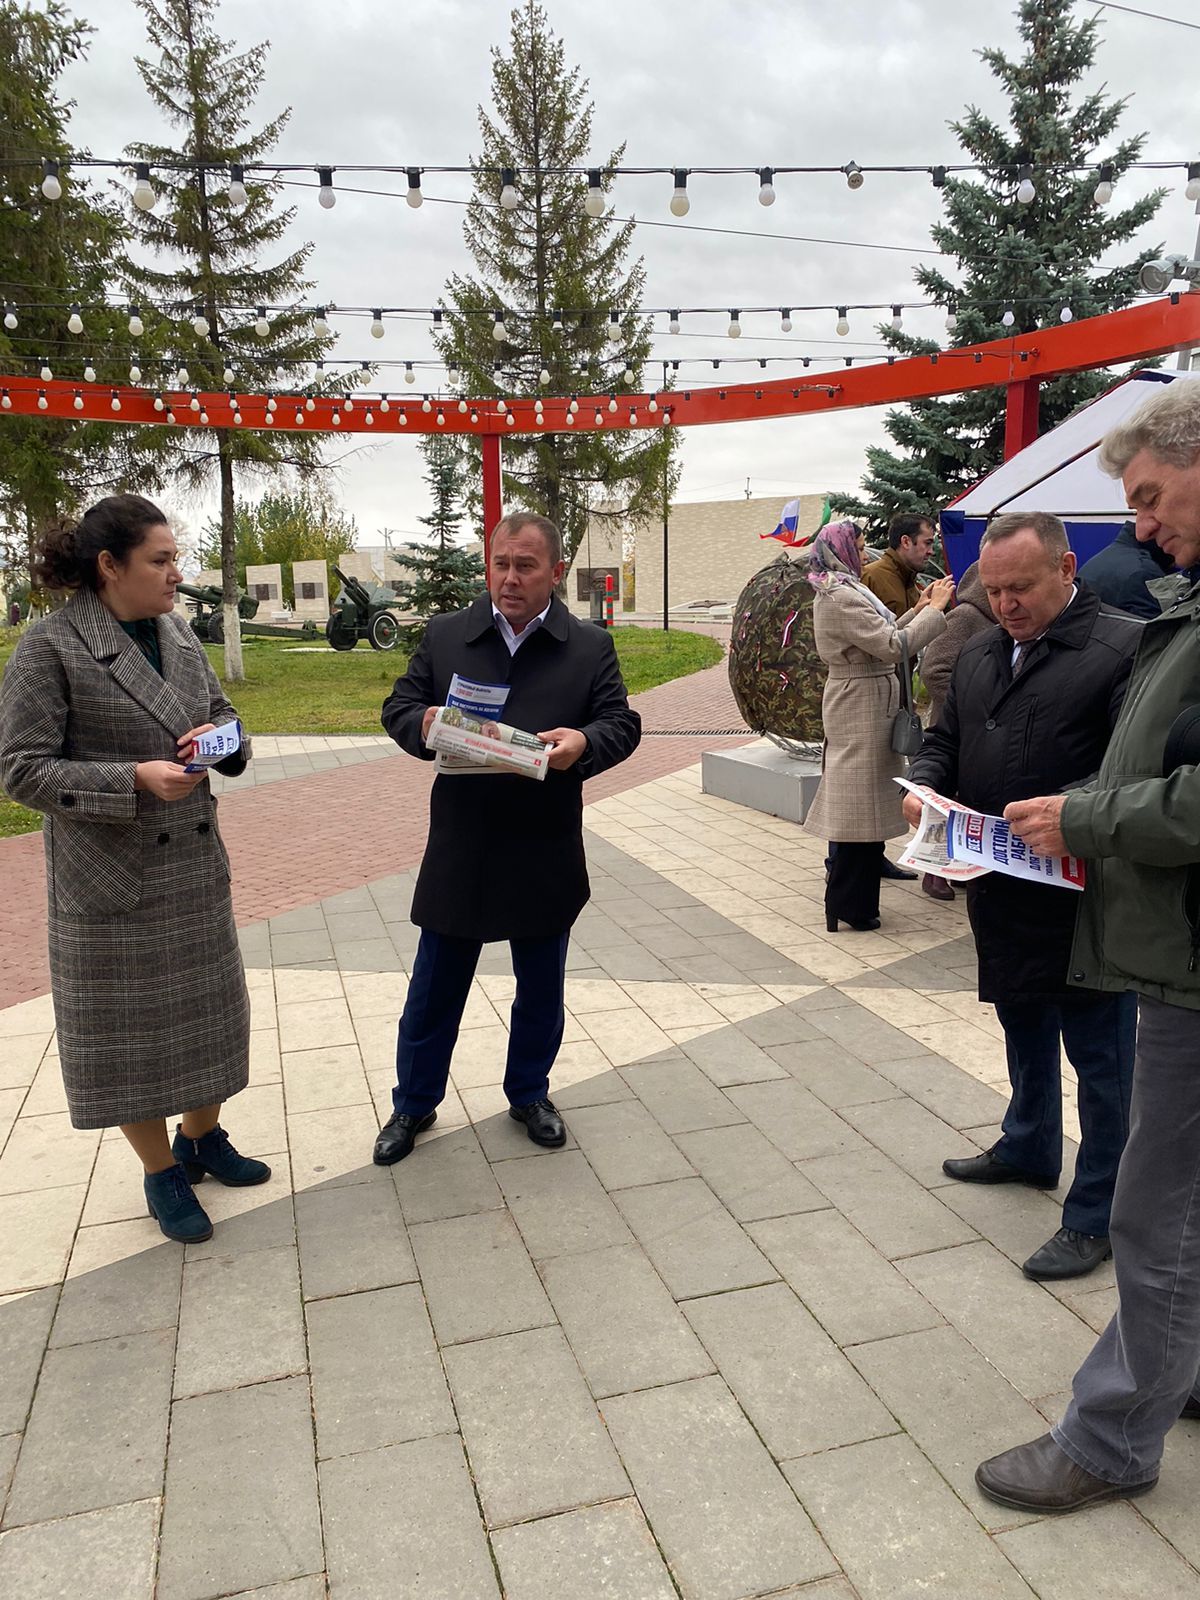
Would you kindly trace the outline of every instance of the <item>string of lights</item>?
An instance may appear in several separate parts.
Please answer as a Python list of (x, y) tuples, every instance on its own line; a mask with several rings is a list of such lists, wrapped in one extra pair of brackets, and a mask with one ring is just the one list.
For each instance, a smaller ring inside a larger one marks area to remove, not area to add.
[[(443, 309), (406, 306), (278, 305), (212, 307), (204, 303), (151, 305), (145, 302), (110, 302), (88, 308), (90, 315), (127, 311), (129, 337), (137, 339), (145, 333), (144, 311), (152, 311), (167, 320), (189, 323), (197, 337), (208, 338), (215, 308), (226, 330), (242, 334), (250, 328), (264, 341), (272, 335), (272, 319), (310, 318), (314, 334), (324, 338), (332, 334), (331, 318), (370, 319), (370, 335), (378, 340), (386, 337), (388, 320), (428, 323), (434, 330), (444, 329), (455, 321), (490, 320), (497, 345), (510, 343), (507, 321), (513, 314), (503, 307), (448, 313)], [(725, 317), (725, 334), (734, 340), (744, 333), (743, 317), (771, 316), (779, 319), (778, 332), (792, 333), (794, 316), (836, 313), (835, 331), (841, 338), (850, 335), (850, 312), (887, 313), (892, 329), (900, 329), (904, 313), (939, 309), (934, 301), (831, 302), (796, 305), (756, 305), (738, 308), (713, 305), (554, 309), (543, 319), (554, 334), (563, 333), (569, 324), (583, 325), (606, 320), (608, 341), (615, 346), (628, 342), (631, 321), (667, 317), (667, 332), (674, 336), (683, 332), (683, 317)], [(86, 332), (84, 303), (61, 298), (53, 301), (6, 301), (0, 319), (6, 332), (18, 331), (22, 314), (40, 311), (65, 315), (65, 329), (77, 338)], [(972, 300), (973, 307), (998, 312), (1002, 326), (1013, 327), (1019, 308), (1034, 306), (1051, 309), (1060, 321), (1071, 321), (1074, 312), (1060, 295), (1051, 296), (1014, 296), (993, 301)], [(946, 331), (953, 333), (957, 326), (957, 311), (953, 301), (946, 312)], [(515, 314), (525, 322), (528, 315), (520, 310)]]
[[(404, 165), (367, 163), (317, 164), (280, 161), (212, 164), (183, 159), (154, 162), (116, 160), (72, 152), (70, 156), (40, 158), (43, 197), (52, 202), (62, 198), (64, 166), (133, 173), (132, 201), (140, 210), (151, 211), (159, 199), (153, 183), (154, 171), (185, 173), (205, 181), (212, 176), (224, 182), (229, 203), (238, 210), (249, 203), (246, 177), (271, 182), (288, 173), (316, 172), (319, 204), (327, 210), (336, 206), (335, 173), (405, 176), (407, 204), (415, 210), (423, 204), (422, 180), (425, 175), (488, 175), (494, 182), (500, 207), (515, 211), (523, 202), (521, 183), (551, 177), (578, 176), (588, 179), (583, 208), (590, 217), (602, 218), (609, 205), (604, 186), (619, 177), (669, 176), (673, 185), (668, 205), (673, 217), (686, 217), (692, 206), (687, 184), (690, 177), (752, 177), (757, 183), (757, 199), (764, 208), (776, 203), (776, 177), (840, 175), (852, 191), (861, 189), (869, 175), (926, 175), (937, 189), (959, 174), (995, 171), (976, 163), (862, 164), (852, 159), (840, 165), (687, 166), (549, 166), (530, 171), (511, 166), (447, 164)], [(1031, 204), (1036, 197), (1038, 172), (1062, 174), (1095, 173), (1097, 180), (1092, 197), (1099, 206), (1109, 204), (1115, 192), (1115, 168), (1110, 162), (1035, 163), (1017, 158), (1006, 170), (1015, 184), (1018, 203)], [(1186, 198), (1200, 200), (1200, 162), (1188, 158), (1134, 162), (1125, 170), (1186, 173)], [(16, 158), (3, 164), (12, 169), (39, 166), (39, 158)]]

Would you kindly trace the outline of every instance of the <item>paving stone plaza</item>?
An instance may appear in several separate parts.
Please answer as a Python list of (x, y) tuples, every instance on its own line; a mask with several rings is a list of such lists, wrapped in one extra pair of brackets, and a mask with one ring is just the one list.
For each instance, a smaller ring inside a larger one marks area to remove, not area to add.
[[(408, 918), (428, 776), (372, 740), (314, 750), (281, 740), (263, 750), (257, 786), (223, 800), (241, 894), (237, 905), (254, 1009), (252, 1082), (224, 1117), (237, 1145), (274, 1167), (265, 1188), (202, 1190), (216, 1233), (200, 1246), (167, 1244), (145, 1212), (139, 1172), (119, 1133), (73, 1132), (62, 1099), (48, 993), (25, 995), (0, 1008), (0, 1593), (15, 1600), (200, 1600), (235, 1595), (274, 1600), (671, 1600), (1025, 1597), (1200, 1596), (1200, 1427), (1183, 1423), (1170, 1434), (1161, 1484), (1151, 1495), (1056, 1521), (1000, 1510), (974, 1489), (977, 1460), (1034, 1436), (1061, 1413), (1072, 1372), (1114, 1309), (1112, 1267), (1055, 1289), (1024, 1280), (1017, 1265), (1058, 1227), (1061, 1194), (948, 1183), (940, 1161), (993, 1142), (1007, 1084), (999, 1024), (974, 997), (974, 957), (962, 903), (935, 905), (908, 883), (886, 883), (878, 934), (824, 933), (821, 848), (792, 825), (702, 794), (695, 740), (652, 739), (586, 806), (593, 899), (572, 933), (566, 1040), (550, 1086), (570, 1130), (565, 1150), (538, 1150), (507, 1115), (501, 1082), (513, 981), (506, 946), (485, 950), (436, 1128), (394, 1169), (371, 1165), (371, 1140), (390, 1107), (396, 1023), (417, 938)], [(2, 971), (39, 970), (37, 906), (23, 932), (10, 916)], [(686, 683), (701, 726), (718, 727), (723, 666)], [(315, 832), (333, 811), (355, 860), (336, 869)], [(29, 874), (35, 840), (0, 843), (0, 868)]]

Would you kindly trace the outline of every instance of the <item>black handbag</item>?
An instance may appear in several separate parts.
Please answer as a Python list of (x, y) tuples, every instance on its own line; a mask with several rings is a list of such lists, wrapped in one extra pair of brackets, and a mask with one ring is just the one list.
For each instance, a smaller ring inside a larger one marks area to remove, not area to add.
[(921, 750), (923, 739), (923, 727), (913, 705), (912, 688), (912, 673), (905, 630), (899, 630), (899, 637), (902, 655), (899, 673), (901, 706), (894, 717), (891, 732), (891, 749), (902, 756), (911, 757)]

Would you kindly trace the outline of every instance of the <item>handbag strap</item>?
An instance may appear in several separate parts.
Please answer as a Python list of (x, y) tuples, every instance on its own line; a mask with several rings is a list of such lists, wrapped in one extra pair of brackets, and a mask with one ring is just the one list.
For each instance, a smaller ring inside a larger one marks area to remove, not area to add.
[(898, 635), (901, 653), (901, 663), (897, 669), (900, 679), (901, 708), (909, 713), (913, 712), (912, 685), (912, 672), (906, 630), (900, 628)]

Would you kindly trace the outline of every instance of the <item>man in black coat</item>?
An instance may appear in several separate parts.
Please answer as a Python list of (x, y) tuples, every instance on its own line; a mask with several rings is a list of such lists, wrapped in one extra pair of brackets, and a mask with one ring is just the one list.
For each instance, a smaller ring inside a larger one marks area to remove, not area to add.
[[(1075, 580), (1075, 562), (1061, 521), (1049, 515), (1018, 513), (993, 520), (980, 543), (980, 579), (999, 624), (969, 640), (956, 662), (943, 712), (911, 766), (910, 777), (979, 811), (1001, 816), (1007, 804), (1082, 783), (1097, 772), (1121, 706), (1142, 624), (1102, 607), (1099, 597)], [(1118, 1164), (1127, 1135), (1136, 1023), (1131, 997), (1068, 988), (1068, 968), (1078, 900), (1075, 892), (994, 872), (967, 884), (968, 911), (977, 946), (980, 1000), (993, 1002), (1005, 1034), (1012, 1095), (998, 1143), (981, 1155), (943, 1162), (949, 1177), (976, 1183), (1023, 1182), (1042, 1189), (1056, 1186), (1062, 1159), (1060, 1041), (1078, 1076), (1081, 1146), (1060, 1230), (1023, 1265), (1027, 1276), (1038, 1279), (1075, 1277), (1092, 1270), (1109, 1255), (1108, 1224)], [(907, 795), (904, 810), (911, 823), (919, 820), (921, 802)]]
[(1138, 543), (1133, 522), (1127, 522), (1113, 542), (1088, 560), (1080, 569), (1079, 577), (1094, 590), (1105, 604), (1145, 620), (1157, 618), (1164, 609), (1147, 586), (1149, 582), (1156, 581), (1174, 570), (1171, 560), (1154, 542)]
[(404, 677), (398, 679), (382, 710), (382, 725), (403, 750), (420, 759), (435, 758), (424, 742), (437, 709), (447, 703), (453, 677), (509, 690), (499, 720), (534, 734), (550, 747), (549, 770), (542, 782), (503, 772), (438, 773), (431, 790), (429, 831), (411, 912), (421, 934), (398, 1037), (394, 1112), (374, 1142), (375, 1163), (392, 1164), (410, 1154), (417, 1134), (432, 1125), (445, 1090), (459, 1025), (483, 942), (509, 940), (516, 982), (504, 1085), (512, 1115), (538, 1145), (559, 1146), (566, 1142), (564, 1125), (548, 1095), (550, 1074), (563, 1034), (565, 965), (570, 929), (590, 895), (582, 834), (582, 783), (631, 756), (640, 741), (640, 717), (630, 707), (610, 634), (573, 617), (553, 593), (564, 572), (560, 531), (549, 519), (519, 512), (502, 520), (491, 539), (487, 592), (464, 611), (432, 618)]

